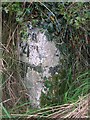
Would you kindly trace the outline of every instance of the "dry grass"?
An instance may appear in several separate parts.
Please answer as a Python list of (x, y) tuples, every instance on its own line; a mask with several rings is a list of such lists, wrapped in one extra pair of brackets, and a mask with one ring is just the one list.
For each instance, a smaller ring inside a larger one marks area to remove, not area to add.
[(18, 117), (16, 116), (21, 117), (22, 117), (26, 119), (32, 120), (36, 119), (35, 120), (41, 119), (40, 120), (46, 119), (44, 120), (49, 120), (53, 119), (56, 120), (60, 120), (61, 118), (65, 119), (65, 118), (67, 119), (68, 118), (72, 119), (70, 118), (74, 119), (78, 118), (82, 118), (86, 119), (90, 117), (88, 113), (90, 112), (89, 110), (90, 100), (90, 94), (87, 95), (83, 97), (80, 97), (78, 101), (74, 103), (67, 104), (56, 106), (51, 107), (43, 108), (34, 112), (29, 115), (21, 114), (14, 114), (10, 115), (13, 116)]

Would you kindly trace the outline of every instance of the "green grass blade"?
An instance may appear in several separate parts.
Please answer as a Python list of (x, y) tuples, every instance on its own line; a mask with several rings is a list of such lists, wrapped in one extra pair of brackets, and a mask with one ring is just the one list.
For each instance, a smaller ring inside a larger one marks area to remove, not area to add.
[(11, 118), (10, 114), (9, 113), (5, 107), (4, 107), (2, 103), (1, 102), (1, 107), (5, 114), (6, 114), (7, 118)]

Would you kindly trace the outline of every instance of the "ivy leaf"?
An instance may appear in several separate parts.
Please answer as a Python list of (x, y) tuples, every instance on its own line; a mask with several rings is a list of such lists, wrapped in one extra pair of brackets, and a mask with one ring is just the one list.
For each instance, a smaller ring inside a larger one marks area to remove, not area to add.
[(20, 17), (16, 17), (16, 21), (20, 23), (22, 23), (23, 19), (22, 17), (18, 18)]
[(9, 11), (6, 6), (4, 9), (7, 14)]
[(31, 13), (31, 8), (26, 8), (26, 13), (29, 14)]
[(17, 14), (17, 16), (19, 16), (23, 14), (23, 12), (22, 11), (18, 11)]

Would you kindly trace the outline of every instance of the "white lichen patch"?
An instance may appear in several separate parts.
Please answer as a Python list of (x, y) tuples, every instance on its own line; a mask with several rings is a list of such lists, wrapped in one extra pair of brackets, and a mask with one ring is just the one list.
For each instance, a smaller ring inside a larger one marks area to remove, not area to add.
[[(23, 54), (20, 58), (23, 62), (27, 63), (32, 67), (28, 67), (25, 79), (25, 83), (29, 91), (30, 101), (31, 99), (31, 105), (34, 107), (40, 107), (40, 98), (41, 92), (44, 88), (44, 77), (48, 78), (49, 76), (50, 78), (51, 74), (49, 71), (50, 71), (50, 67), (53, 68), (59, 64), (60, 53), (58, 49), (56, 47), (54, 42), (50, 41), (49, 42), (46, 36), (44, 31), (42, 34), (42, 32), (38, 32), (37, 37), (36, 41), (35, 39), (34, 41), (29, 38), (28, 38), (27, 42), (29, 46), (29, 56), (28, 58), (26, 54)], [(42, 70), (37, 70), (37, 69), (41, 69)], [(33, 67), (34, 65), (34, 69)], [(38, 72), (39, 71), (41, 72)]]

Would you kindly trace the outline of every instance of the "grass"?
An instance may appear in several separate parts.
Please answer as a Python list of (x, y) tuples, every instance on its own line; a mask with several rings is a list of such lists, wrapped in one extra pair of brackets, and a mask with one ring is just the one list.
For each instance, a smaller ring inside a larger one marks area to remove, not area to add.
[(3, 117), (6, 118), (11, 118), (11, 116), (9, 112), (8, 110), (7, 112), (7, 110), (3, 105), (1, 102), (2, 113), (3, 111), (5, 115), (2, 116), (3, 119)]
[(78, 76), (74, 82), (73, 81), (69, 88), (67, 92), (65, 94), (65, 98), (66, 102), (68, 102), (72, 101), (77, 100), (80, 95), (84, 95), (87, 94), (90, 89), (90, 71), (86, 71), (86, 72)]
[(29, 118), (29, 119), (33, 117), (37, 118), (37, 119), (38, 120), (38, 118), (41, 118), (40, 120), (42, 120), (44, 118), (45, 120), (49, 119), (53, 119), (52, 118), (56, 120), (57, 118), (61, 119), (59, 118), (88, 118), (88, 102), (90, 102), (90, 94), (88, 94), (86, 95), (81, 97), (75, 102), (61, 105), (50, 107), (42, 108), (38, 110), (34, 111), (30, 112), (32, 113), (26, 114), (12, 114), (10, 115), (6, 112), (5, 112), (7, 116), (7, 118), (11, 118), (11, 116), (14, 118), (20, 117)]
[[(17, 112), (15, 114), (14, 111), (19, 111), (17, 110), (19, 109), (23, 110), (21, 108), (26, 106), (29, 105), (30, 107), (30, 103), (32, 102), (28, 102), (22, 103), (19, 105), (14, 106), (11, 110), (7, 110), (1, 102), (2, 112), (3, 110), (2, 118), (15, 118), (20, 117), (31, 118), (32, 116), (41, 118), (44, 117), (45, 119), (50, 118), (60, 117), (61, 119), (61, 117), (65, 118), (69, 117), (73, 116), (71, 117), (81, 116), (80, 113), (78, 113), (80, 112), (83, 113), (87, 111), (85, 109), (89, 108), (88, 107), (86, 101), (88, 101), (87, 96), (89, 95), (88, 93), (90, 90), (90, 72), (89, 70), (84, 72), (85, 73), (81, 73), (78, 77), (77, 75), (76, 81), (75, 79), (72, 83), (71, 70), (70, 68), (68, 75), (68, 80), (66, 82), (68, 89), (64, 94), (63, 92), (64, 100), (63, 98), (64, 104), (55, 106), (55, 105), (50, 107), (50, 105), (44, 108), (36, 109), (32, 109), (29, 107), (28, 108), (25, 112), (19, 114), (19, 112), (17, 115)], [(78, 105), (81, 105), (80, 110), (77, 112), (76, 112), (79, 108), (78, 109)], [(86, 116), (88, 116), (87, 114)]]

